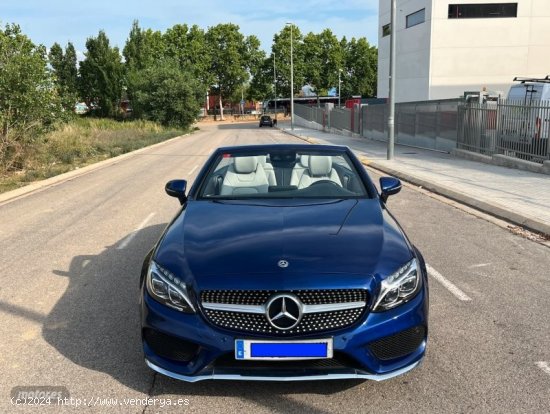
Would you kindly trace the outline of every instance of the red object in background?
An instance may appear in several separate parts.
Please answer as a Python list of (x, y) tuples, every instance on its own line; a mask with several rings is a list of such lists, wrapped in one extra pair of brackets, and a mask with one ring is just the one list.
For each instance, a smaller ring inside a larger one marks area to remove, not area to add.
[(355, 104), (361, 105), (361, 98), (352, 98), (345, 101), (345, 108), (351, 109), (353, 108)]

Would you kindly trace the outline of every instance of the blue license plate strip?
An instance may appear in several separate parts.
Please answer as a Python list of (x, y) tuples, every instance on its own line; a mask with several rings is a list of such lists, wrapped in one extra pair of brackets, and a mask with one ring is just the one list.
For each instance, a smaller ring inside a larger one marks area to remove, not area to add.
[(235, 358), (239, 360), (293, 360), (316, 359), (323, 359), (332, 358), (333, 354), (333, 345), (332, 338), (320, 339), (296, 341), (256, 340), (247, 340), (239, 339), (235, 341)]

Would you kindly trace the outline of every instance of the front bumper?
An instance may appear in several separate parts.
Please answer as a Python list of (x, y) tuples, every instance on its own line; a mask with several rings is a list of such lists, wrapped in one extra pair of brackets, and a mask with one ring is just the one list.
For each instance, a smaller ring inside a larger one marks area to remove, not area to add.
[[(419, 365), (425, 353), (426, 347), (428, 310), (427, 289), (423, 288), (414, 299), (396, 309), (379, 313), (369, 313), (359, 324), (330, 333), (302, 336), (292, 339), (307, 339), (332, 337), (335, 354), (343, 356), (346, 362), (343, 366), (326, 368), (322, 366), (292, 369), (292, 365), (279, 369), (276, 365), (265, 369), (259, 368), (247, 369), (247, 366), (218, 365), (217, 361), (230, 359), (234, 353), (234, 343), (236, 339), (269, 339), (255, 335), (240, 334), (214, 327), (207, 322), (200, 314), (185, 314), (169, 308), (153, 300), (145, 290), (142, 296), (141, 310), (143, 330), (150, 329), (197, 345), (197, 350), (188, 361), (177, 361), (161, 356), (143, 339), (143, 346), (146, 363), (152, 369), (164, 375), (177, 379), (190, 382), (212, 379), (263, 381), (285, 381), (347, 379), (365, 379), (379, 381), (391, 378), (405, 373)], [(424, 336), (412, 352), (396, 358), (379, 359), (368, 345), (385, 338), (389, 338), (416, 327), (422, 327)]]
[(160, 367), (145, 359), (146, 364), (153, 370), (159, 373), (172, 378), (188, 382), (195, 382), (214, 379), (219, 380), (233, 380), (256, 381), (302, 381), (325, 380), (355, 379), (381, 381), (389, 379), (403, 374), (413, 369), (421, 363), (418, 361), (410, 365), (386, 374), (371, 374), (357, 370), (348, 372), (336, 373), (324, 373), (321, 371), (315, 374), (286, 376), (268, 375), (245, 375), (237, 373), (210, 371), (212, 372), (202, 372), (200, 375), (188, 376), (169, 371)]

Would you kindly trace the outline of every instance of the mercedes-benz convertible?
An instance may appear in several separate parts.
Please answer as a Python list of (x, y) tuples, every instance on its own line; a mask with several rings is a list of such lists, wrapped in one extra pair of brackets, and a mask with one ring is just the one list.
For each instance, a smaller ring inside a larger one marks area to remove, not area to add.
[(141, 279), (141, 330), (145, 360), (150, 368), (169, 377), (191, 382), (208, 379), (269, 380), (367, 379), (384, 380), (404, 373), (418, 366), (425, 354), (428, 331), (428, 282), (426, 268), (422, 255), (409, 240), (386, 205), (388, 197), (401, 191), (400, 180), (389, 177), (380, 178), (379, 191), (360, 162), (348, 147), (314, 145), (264, 145), (219, 148), (210, 157), (188, 191), (186, 180), (178, 179), (166, 183), (166, 192), (180, 201), (182, 207), (145, 259)]

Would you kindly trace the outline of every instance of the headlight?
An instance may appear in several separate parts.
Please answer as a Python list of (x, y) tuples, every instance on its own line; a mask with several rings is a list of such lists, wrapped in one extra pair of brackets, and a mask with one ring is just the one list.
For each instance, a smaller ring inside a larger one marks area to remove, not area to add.
[(373, 311), (383, 311), (391, 309), (410, 300), (418, 292), (421, 285), (421, 276), (418, 267), (417, 259), (413, 259), (386, 279), (382, 281), (380, 293), (374, 306)]
[(174, 309), (187, 313), (195, 313), (195, 309), (189, 298), (186, 286), (182, 281), (170, 272), (160, 266), (151, 260), (147, 275), (147, 280), (146, 284), (148, 293), (156, 300), (161, 303)]

